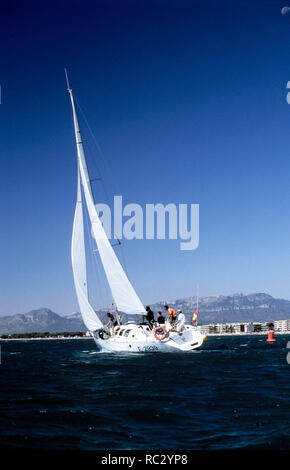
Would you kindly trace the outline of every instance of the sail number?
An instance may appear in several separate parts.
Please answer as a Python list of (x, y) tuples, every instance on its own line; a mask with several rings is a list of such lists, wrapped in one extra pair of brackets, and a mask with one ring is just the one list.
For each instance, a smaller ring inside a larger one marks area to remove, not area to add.
[(150, 352), (157, 351), (160, 349), (155, 345), (150, 345), (152, 346), (147, 346), (139, 347), (138, 345), (138, 351), (141, 352)]

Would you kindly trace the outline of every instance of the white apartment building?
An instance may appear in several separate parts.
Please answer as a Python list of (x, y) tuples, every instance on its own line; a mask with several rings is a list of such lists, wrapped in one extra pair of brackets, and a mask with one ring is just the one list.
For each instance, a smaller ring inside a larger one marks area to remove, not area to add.
[(277, 331), (290, 331), (290, 320), (277, 320), (279, 321), (274, 321), (274, 330)]

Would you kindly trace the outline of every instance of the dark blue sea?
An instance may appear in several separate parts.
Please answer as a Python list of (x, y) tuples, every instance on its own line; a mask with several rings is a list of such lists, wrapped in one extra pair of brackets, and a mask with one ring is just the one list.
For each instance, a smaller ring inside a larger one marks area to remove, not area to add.
[(114, 449), (191, 449), (195, 450), (240, 449), (290, 449), (290, 365), (286, 362), (288, 336), (276, 335), (277, 342), (272, 345), (266, 344), (266, 336), (251, 336), (209, 337), (200, 350), (195, 352), (161, 354), (147, 353), (114, 355), (98, 353), (92, 339), (77, 340), (1, 341), (0, 392), (0, 449), (55, 449), (59, 450)]

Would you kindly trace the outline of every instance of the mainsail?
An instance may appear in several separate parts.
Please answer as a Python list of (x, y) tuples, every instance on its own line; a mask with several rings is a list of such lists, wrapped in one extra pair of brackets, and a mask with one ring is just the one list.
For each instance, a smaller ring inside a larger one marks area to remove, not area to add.
[[(97, 244), (98, 250), (104, 269), (114, 302), (118, 311), (130, 314), (136, 314), (145, 315), (145, 310), (143, 305), (126, 275), (109, 241), (98, 215), (95, 205), (88, 171), (77, 117), (72, 90), (68, 87), (70, 95), (72, 106), (78, 159), (79, 175), (81, 181), (93, 235)], [(89, 304), (87, 295), (82, 288), (78, 295), (83, 301), (83, 295), (88, 305)]]
[(80, 179), (80, 173), (78, 170), (78, 181), (77, 198), (73, 226), (71, 250), (71, 255), (74, 280), (77, 297), (83, 320), (87, 328), (91, 331), (93, 331), (103, 326), (99, 318), (98, 318), (88, 300), (88, 287), (87, 280), (86, 259), (85, 250), (84, 233), (83, 216), (82, 199)]

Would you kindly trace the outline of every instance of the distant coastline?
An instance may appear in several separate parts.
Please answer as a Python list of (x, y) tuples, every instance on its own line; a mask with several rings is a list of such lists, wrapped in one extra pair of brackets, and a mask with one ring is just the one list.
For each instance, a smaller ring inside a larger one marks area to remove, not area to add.
[(0, 340), (4, 341), (11, 340), (62, 340), (83, 339), (91, 339), (92, 337), (89, 332), (60, 332), (56, 333), (50, 332), (34, 332), (32, 333), (22, 333), (6, 334), (0, 335)]

